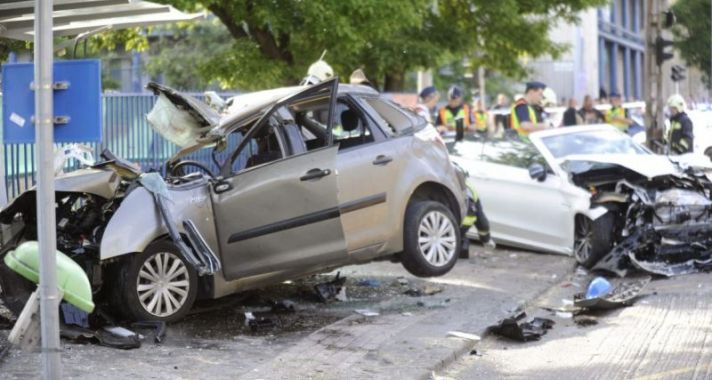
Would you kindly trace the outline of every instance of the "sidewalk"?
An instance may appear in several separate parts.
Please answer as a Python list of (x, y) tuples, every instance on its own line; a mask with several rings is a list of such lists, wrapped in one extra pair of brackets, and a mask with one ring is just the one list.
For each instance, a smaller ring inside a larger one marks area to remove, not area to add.
[[(499, 250), (478, 256), (471, 262), (461, 259), (452, 272), (444, 277), (429, 279), (429, 284), (443, 288), (442, 292), (430, 296), (410, 297), (401, 293), (410, 286), (423, 286), (422, 282), (410, 276), (397, 264), (381, 262), (341, 269), (341, 274), (354, 283), (366, 279), (379, 279), (381, 286), (371, 288), (360, 286), (346, 287), (350, 301), (325, 304), (307, 304), (296, 299), (300, 309), (298, 326), (267, 331), (263, 334), (245, 332), (243, 314), (245, 309), (238, 305), (196, 315), (183, 322), (169, 326), (166, 340), (160, 346), (147, 341), (141, 349), (126, 351), (92, 345), (80, 345), (64, 341), (62, 357), (65, 378), (138, 379), (237, 379), (423, 379), (469, 351), (475, 343), (445, 336), (453, 330), (482, 335), (486, 327), (497, 322), (518, 307), (534, 299), (573, 270), (573, 259), (563, 256)], [(40, 378), (39, 355), (15, 352), (0, 363), (2, 377), (11, 379)], [(354, 309), (369, 309), (379, 312), (379, 316), (367, 317), (355, 313)], [(408, 286), (399, 285), (399, 276), (408, 281)], [(313, 330), (303, 323), (316, 325)]]
[[(482, 335), (487, 327), (544, 292), (573, 269), (573, 260), (562, 256), (498, 251), (491, 255), (478, 256), (471, 262), (461, 260), (450, 275), (431, 281), (457, 285), (436, 296), (416, 298), (425, 304), (426, 312), (403, 315), (404, 305), (394, 305), (390, 300), (378, 305), (383, 315), (374, 317), (352, 316), (320, 329), (268, 362), (262, 364), (239, 378), (246, 379), (405, 379), (428, 378), (432, 372), (440, 369), (471, 350), (475, 342), (446, 337), (448, 331), (459, 331)], [(361, 268), (341, 272), (347, 276), (360, 274)]]

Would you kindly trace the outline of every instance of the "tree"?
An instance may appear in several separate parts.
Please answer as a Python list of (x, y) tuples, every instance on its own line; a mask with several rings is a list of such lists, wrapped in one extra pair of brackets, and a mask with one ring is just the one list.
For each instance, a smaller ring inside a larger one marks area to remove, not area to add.
[(712, 4), (712, 0), (678, 0), (672, 8), (677, 18), (677, 23), (673, 29), (675, 40), (675, 46), (680, 52), (682, 57), (688, 64), (696, 67), (702, 71), (705, 75), (705, 80), (708, 87), (712, 88), (712, 81), (710, 78), (712, 74), (711, 61), (710, 32), (712, 25), (710, 11)]
[(164, 83), (179, 90), (189, 90), (206, 89), (214, 81), (211, 75), (213, 62), (217, 61), (216, 57), (232, 47), (232, 38), (223, 24), (216, 19), (185, 23), (155, 28), (149, 40), (149, 52), (145, 67), (147, 73), (153, 77), (162, 75)]
[(19, 41), (0, 37), (0, 63), (7, 60), (10, 52), (16, 51), (23, 50), (28, 48), (29, 44), (23, 41)]
[(522, 76), (526, 72), (519, 59), (523, 56), (537, 57), (543, 55), (558, 56), (566, 47), (552, 42), (548, 37), (548, 29), (557, 22), (575, 20), (577, 12), (588, 7), (605, 4), (607, 0), (388, 0), (312, 0), (308, 1), (290, 0), (260, 1), (250, 0), (160, 0), (186, 11), (209, 10), (224, 24), (234, 41), (231, 47), (214, 56), (205, 74), (219, 81), (223, 86), (250, 89), (298, 82), (304, 75), (309, 65), (318, 58), (323, 50), (329, 51), (326, 58), (340, 76), (348, 76), (353, 69), (361, 67), (373, 82), (389, 91), (402, 90), (406, 72), (421, 68), (436, 67), (443, 63), (464, 58), (511, 76)]

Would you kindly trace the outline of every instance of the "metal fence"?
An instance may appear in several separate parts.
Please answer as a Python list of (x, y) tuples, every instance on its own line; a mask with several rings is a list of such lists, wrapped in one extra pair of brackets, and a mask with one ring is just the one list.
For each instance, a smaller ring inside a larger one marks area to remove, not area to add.
[[(90, 142), (84, 144), (92, 148), (95, 159), (99, 159), (101, 151), (108, 148), (117, 156), (139, 164), (144, 172), (151, 170), (163, 171), (163, 163), (178, 151), (178, 147), (155, 132), (148, 124), (145, 116), (152, 108), (157, 97), (150, 94), (105, 94), (102, 101), (103, 121), (102, 141), (100, 143)], [(34, 185), (36, 173), (35, 150), (34, 144), (4, 144), (4, 156), (5, 182), (8, 200), (12, 199)], [(203, 149), (189, 155), (187, 159), (195, 160), (213, 166), (209, 149)], [(65, 170), (72, 170), (79, 167), (78, 163), (69, 161)], [(67, 144), (55, 144), (56, 149)], [(198, 98), (202, 99), (202, 95), (193, 95)], [(230, 96), (234, 94), (223, 94), (223, 96)]]

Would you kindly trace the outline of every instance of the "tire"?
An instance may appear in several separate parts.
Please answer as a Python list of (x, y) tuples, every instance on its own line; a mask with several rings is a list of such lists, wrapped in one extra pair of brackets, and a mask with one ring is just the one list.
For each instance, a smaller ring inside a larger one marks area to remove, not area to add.
[[(459, 226), (452, 212), (443, 204), (433, 201), (413, 201), (407, 206), (404, 225), (404, 250), (402, 254), (402, 263), (406, 270), (417, 277), (430, 277), (443, 275), (450, 271), (455, 264), (461, 251), (461, 235)], [(443, 228), (443, 232), (428, 227), (434, 224)]]
[(175, 245), (167, 241), (160, 241), (150, 244), (143, 253), (135, 255), (122, 263), (118, 272), (117, 285), (114, 290), (120, 292), (112, 297), (115, 309), (132, 321), (156, 321), (173, 322), (182, 319), (191, 308), (196, 298), (198, 284), (196, 272), (184, 259)]
[(615, 219), (615, 215), (609, 211), (594, 221), (584, 216), (580, 215), (576, 217), (575, 229), (574, 256), (579, 264), (588, 269), (592, 268), (597, 262), (610, 252), (613, 247), (613, 232)]

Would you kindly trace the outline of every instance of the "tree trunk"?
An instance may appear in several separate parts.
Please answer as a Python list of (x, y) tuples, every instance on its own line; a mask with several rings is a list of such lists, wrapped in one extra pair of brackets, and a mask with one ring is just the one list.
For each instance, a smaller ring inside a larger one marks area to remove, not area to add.
[(386, 73), (385, 78), (384, 88), (384, 92), (402, 92), (404, 87), (405, 81), (405, 73), (402, 71), (395, 71)]

